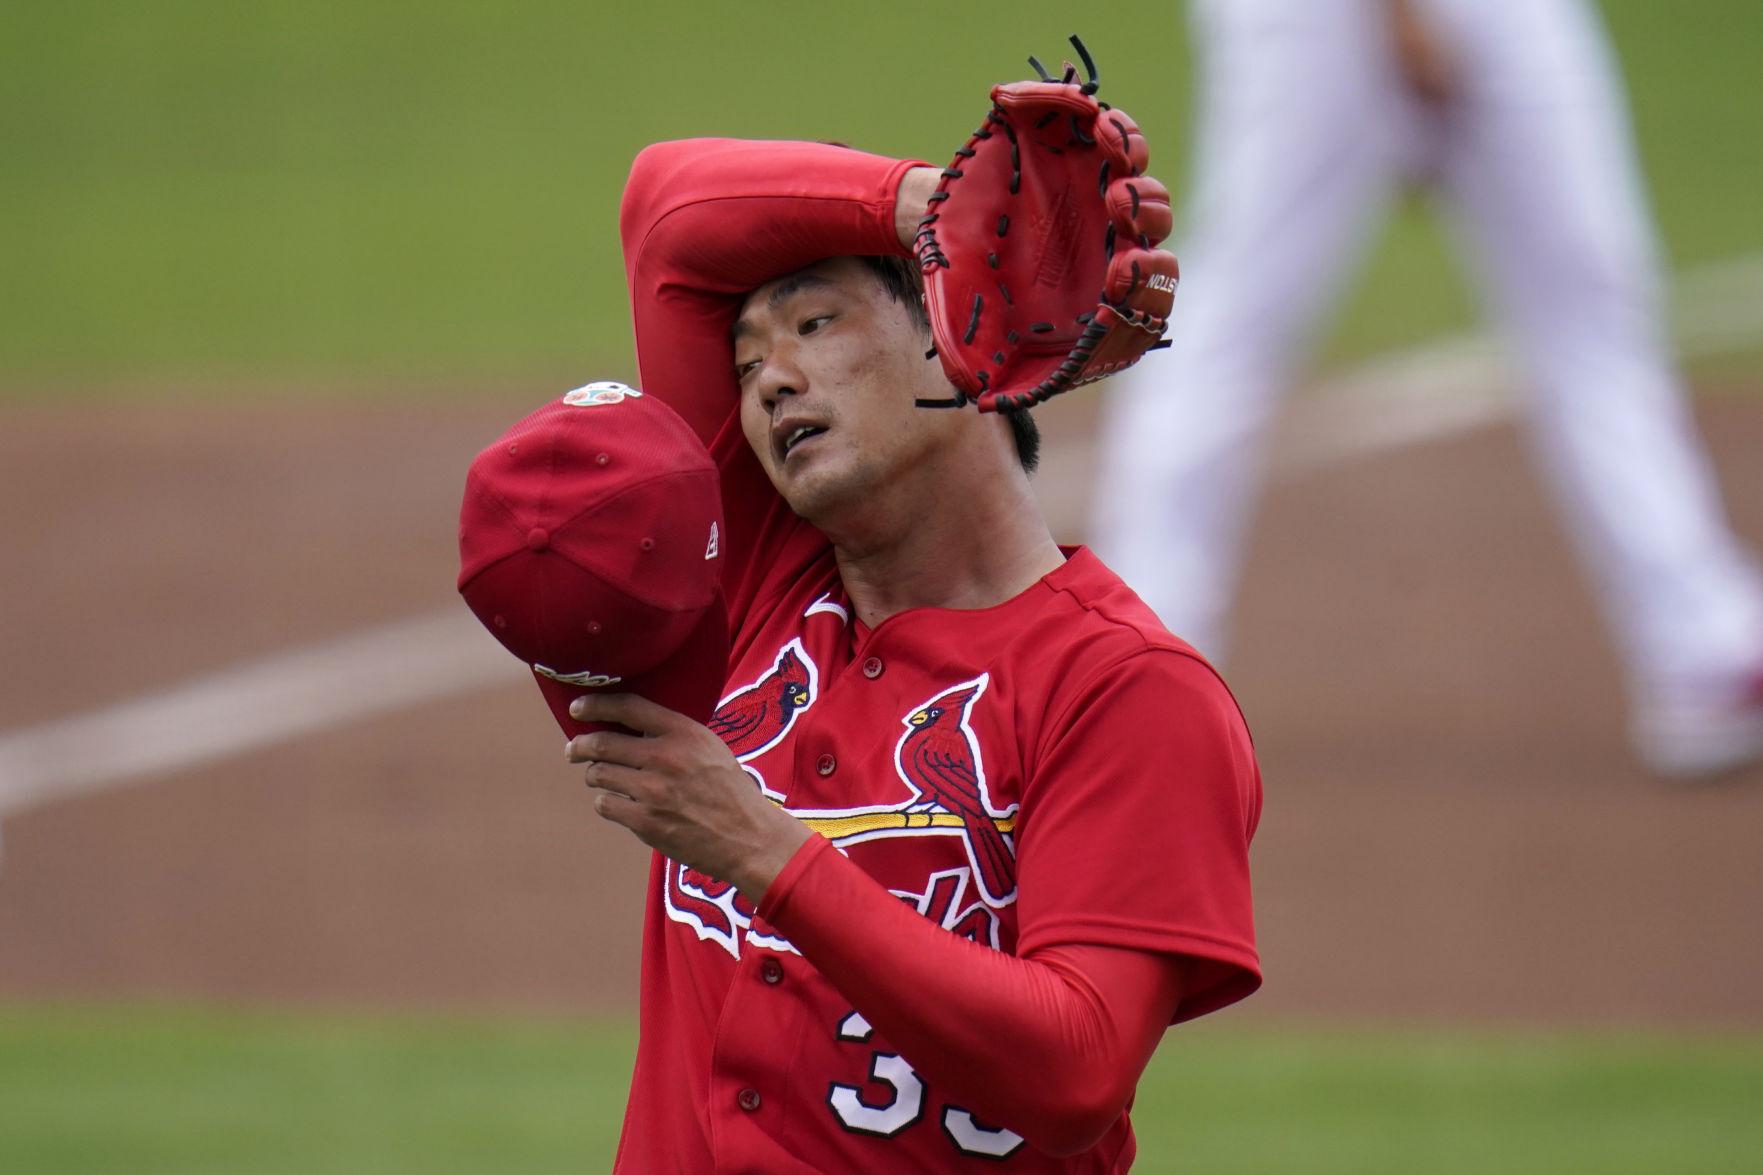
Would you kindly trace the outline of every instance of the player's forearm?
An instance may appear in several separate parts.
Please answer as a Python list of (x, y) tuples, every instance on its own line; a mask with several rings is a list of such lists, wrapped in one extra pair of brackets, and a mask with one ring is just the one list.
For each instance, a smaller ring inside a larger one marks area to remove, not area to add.
[(922, 917), (818, 837), (813, 839), (778, 879), (758, 911), (802, 952), (902, 1054), (936, 1094), (1018, 1134), (1050, 1153), (1078, 1153), (1094, 1144), (1122, 1113), (1179, 997), (1174, 964), (1131, 952), (1087, 948), (1049, 949), (1032, 958), (1016, 958), (954, 935)]
[(914, 163), (820, 143), (701, 139), (654, 144), (640, 153), (633, 165), (621, 208), (621, 235), (634, 294), (640, 272), (659, 282), (708, 293), (741, 295), (769, 280), (831, 256), (906, 253), (895, 223), (895, 201), (901, 180)]
[(709, 444), (726, 424), (738, 398), (728, 332), (745, 294), (767, 281), (830, 256), (901, 253), (905, 250), (895, 224), (896, 194), (913, 164), (823, 144), (706, 139), (655, 144), (642, 152), (634, 162), (621, 206), (621, 230), (642, 388), (667, 400)]

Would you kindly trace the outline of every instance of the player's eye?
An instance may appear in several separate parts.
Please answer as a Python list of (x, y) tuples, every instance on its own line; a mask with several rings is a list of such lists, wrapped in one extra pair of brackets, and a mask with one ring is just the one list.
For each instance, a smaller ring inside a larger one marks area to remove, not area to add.
[(746, 377), (758, 368), (760, 361), (756, 359), (742, 361), (736, 361), (735, 372), (738, 381), (744, 381)]
[(803, 319), (798, 328), (800, 335), (810, 335), (832, 320), (833, 315), (816, 315)]

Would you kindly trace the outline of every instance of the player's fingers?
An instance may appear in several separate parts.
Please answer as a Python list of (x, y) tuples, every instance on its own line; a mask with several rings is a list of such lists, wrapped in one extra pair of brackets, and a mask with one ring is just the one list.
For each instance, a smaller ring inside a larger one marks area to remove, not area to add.
[(613, 763), (601, 762), (590, 762), (584, 770), (584, 782), (591, 791), (616, 794), (633, 803), (645, 807), (651, 802), (654, 785), (654, 780), (640, 771)]
[(1173, 223), (1169, 193), (1163, 184), (1151, 175), (1123, 177), (1110, 183), (1105, 197), (1108, 210), (1118, 229), (1133, 238), (1143, 237), (1154, 246), (1169, 236)]
[(1134, 119), (1118, 106), (1099, 113), (1095, 136), (1116, 164), (1115, 173), (1138, 175), (1143, 173), (1149, 162), (1148, 146), (1142, 131)]
[(635, 768), (647, 767), (652, 760), (652, 741), (644, 738), (612, 731), (599, 731), (588, 734), (575, 736), (566, 744), (566, 760), (572, 763), (605, 762)]
[(578, 721), (615, 723), (642, 734), (651, 735), (661, 734), (678, 728), (681, 724), (691, 722), (686, 717), (637, 695), (631, 694), (589, 694), (577, 698), (571, 703), (570, 714)]
[(614, 790), (592, 789), (595, 811), (602, 818), (636, 831), (646, 818), (646, 810), (640, 803)]

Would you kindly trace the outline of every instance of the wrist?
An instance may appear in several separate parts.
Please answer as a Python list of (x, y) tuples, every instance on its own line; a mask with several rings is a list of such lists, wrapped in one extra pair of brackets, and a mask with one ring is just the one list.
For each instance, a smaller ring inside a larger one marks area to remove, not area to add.
[(921, 222), (929, 208), (929, 197), (935, 192), (941, 176), (940, 169), (927, 166), (910, 168), (902, 177), (896, 193), (894, 219), (896, 233), (902, 247), (912, 249)]
[(727, 880), (757, 907), (783, 870), (814, 834), (806, 825), (780, 808), (774, 808), (777, 819), (768, 825), (767, 831), (758, 844)]

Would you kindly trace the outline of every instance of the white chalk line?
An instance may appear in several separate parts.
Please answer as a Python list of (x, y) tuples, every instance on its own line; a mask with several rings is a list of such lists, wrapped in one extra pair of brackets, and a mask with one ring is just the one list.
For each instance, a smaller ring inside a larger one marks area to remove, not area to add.
[[(321, 644), (255, 660), (92, 712), (0, 735), (0, 815), (34, 804), (182, 771), (339, 725), (518, 681), (525, 669), (490, 638), (461, 605), (344, 635)], [(1513, 412), (1517, 384), (1498, 347), (1487, 335), (1466, 333), (1379, 358), (1323, 383), (1290, 407), (1276, 451), (1275, 474), (1284, 477), (1464, 432), (1499, 421)], [(1685, 358), (1719, 353), (1763, 339), (1763, 253), (1695, 270), (1679, 281), (1677, 302), (1678, 350)], [(1090, 441), (1049, 446), (1041, 478), (1044, 499), (1070, 506), (1086, 499), (1094, 455)]]
[(118, 705), (0, 735), (0, 814), (52, 798), (58, 799), (206, 764), (313, 732), (517, 679), (525, 670), (484, 631), (463, 605), (348, 634), (330, 641), (234, 666)]

